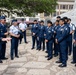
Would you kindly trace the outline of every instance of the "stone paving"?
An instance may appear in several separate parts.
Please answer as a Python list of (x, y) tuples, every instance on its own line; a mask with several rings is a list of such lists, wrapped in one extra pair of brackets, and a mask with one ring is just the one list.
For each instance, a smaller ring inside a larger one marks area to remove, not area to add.
[(10, 42), (7, 43), (7, 50), (6, 55), (9, 59), (4, 61), (3, 60), (3, 64), (0, 64), (0, 75), (76, 75), (76, 67), (74, 67), (74, 65), (70, 63), (72, 60), (72, 56), (69, 56), (68, 65), (66, 68), (59, 68), (58, 65), (60, 64), (56, 64), (55, 61), (58, 60), (58, 57), (54, 57), (52, 60), (48, 61), (47, 60), (45, 57), (47, 54), (43, 51), (38, 51), (34, 49), (35, 50), (31, 50), (31, 45), (32, 45), (31, 41), (31, 37), (29, 37), (31, 36), (27, 37), (28, 41), (28, 44), (24, 44), (24, 42), (21, 42), (23, 43), (19, 45), (19, 54), (20, 58), (15, 58), (14, 60), (10, 60), (10, 46)]

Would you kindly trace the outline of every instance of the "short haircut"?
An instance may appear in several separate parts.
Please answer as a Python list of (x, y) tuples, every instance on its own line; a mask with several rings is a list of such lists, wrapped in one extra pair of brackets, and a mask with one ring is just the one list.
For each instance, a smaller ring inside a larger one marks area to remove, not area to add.
[(24, 18), (22, 18), (21, 21), (24, 21)]
[(49, 20), (46, 22), (51, 24), (53, 23)]
[(71, 21), (70, 17), (69, 19), (68, 17), (68, 21)]
[(55, 21), (59, 23), (59, 20), (57, 20)]
[(68, 17), (63, 17), (63, 19), (67, 19), (68, 21)]
[(37, 22), (37, 20), (34, 20), (34, 22)]
[(40, 23), (44, 23), (43, 19), (42, 21), (41, 19)]
[(61, 18), (61, 16), (57, 16), (57, 18)]
[(59, 19), (64, 22), (65, 22), (64, 18)]

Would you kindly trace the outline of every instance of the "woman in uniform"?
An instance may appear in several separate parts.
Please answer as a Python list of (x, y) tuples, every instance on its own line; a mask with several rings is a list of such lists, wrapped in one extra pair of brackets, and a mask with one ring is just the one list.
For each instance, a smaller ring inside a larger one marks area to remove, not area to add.
[(12, 20), (12, 26), (10, 28), (10, 35), (12, 39), (11, 42), (11, 55), (10, 53), (11, 57), (11, 61), (12, 60), (14, 59), (14, 55), (15, 53), (15, 57), (19, 58), (18, 53), (18, 41), (20, 36), (19, 31), (17, 24), (17, 20)]

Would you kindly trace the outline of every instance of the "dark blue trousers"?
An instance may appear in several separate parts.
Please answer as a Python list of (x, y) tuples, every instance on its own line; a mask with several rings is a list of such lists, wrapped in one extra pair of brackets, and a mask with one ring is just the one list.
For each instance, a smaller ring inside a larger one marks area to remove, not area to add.
[(43, 43), (43, 50), (45, 50), (45, 39), (43, 37), (39, 37), (39, 48), (40, 50)]
[(5, 58), (6, 48), (6, 42), (2, 42), (1, 47), (1, 58)]
[(53, 47), (52, 49), (53, 43), (50, 41), (46, 43), (48, 55), (50, 57), (52, 57), (53, 53)]
[(37, 36), (32, 36), (32, 48), (34, 48), (35, 46), (35, 42), (36, 44), (36, 48), (38, 49), (39, 43), (39, 39), (38, 41)]
[(70, 53), (71, 55), (72, 49), (72, 35), (70, 34), (67, 42), (68, 48), (68, 53)]
[(61, 64), (66, 64), (67, 62), (67, 52), (66, 47), (67, 49), (66, 44), (66, 42), (65, 41), (59, 44), (60, 49), (59, 53), (60, 51), (60, 61), (63, 63)]
[(54, 55), (58, 55), (59, 51), (59, 44), (56, 44), (54, 40)]
[[(24, 39), (25, 44), (27, 42), (26, 37), (26, 30), (23, 32), (22, 32)], [(22, 38), (20, 38), (20, 44), (22, 42)]]
[(76, 45), (74, 46), (73, 47), (73, 62), (75, 62), (76, 64)]
[(0, 61), (1, 59), (1, 53), (2, 55), (1, 48), (2, 50), (1, 46), (2, 47), (0, 42)]
[(17, 55), (18, 57), (18, 40), (20, 39), (13, 37), (12, 36), (11, 45), (11, 58), (14, 58), (14, 53), (16, 57)]

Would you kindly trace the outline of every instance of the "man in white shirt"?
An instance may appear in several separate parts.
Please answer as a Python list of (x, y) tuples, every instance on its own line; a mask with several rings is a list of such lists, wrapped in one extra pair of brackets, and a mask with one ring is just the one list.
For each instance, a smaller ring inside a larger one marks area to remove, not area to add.
[[(23, 21), (19, 24), (19, 28), (22, 33), (24, 38), (24, 42), (27, 43), (26, 38), (26, 32), (27, 26), (25, 22), (24, 23), (24, 19), (20, 20)], [(21, 44), (22, 39), (21, 37), (20, 42)]]

